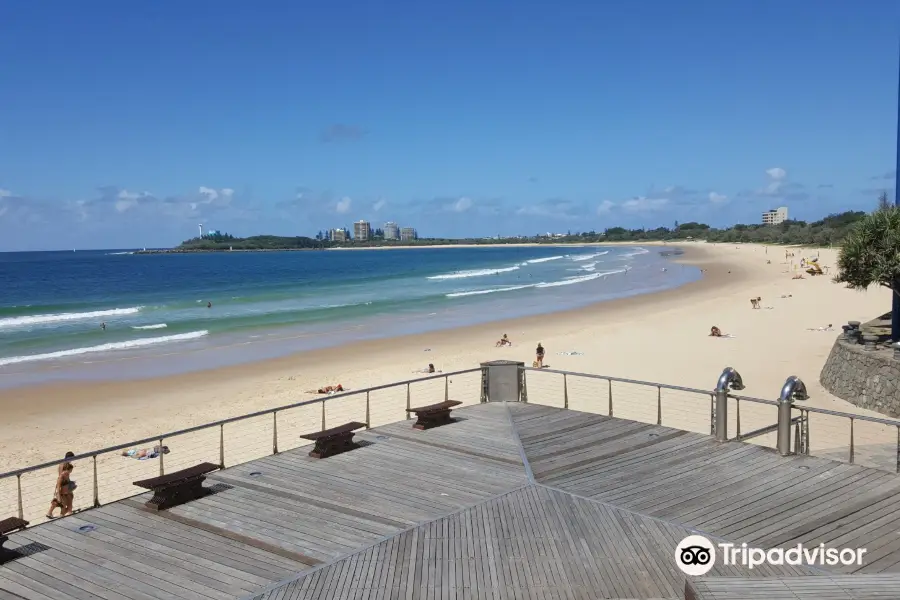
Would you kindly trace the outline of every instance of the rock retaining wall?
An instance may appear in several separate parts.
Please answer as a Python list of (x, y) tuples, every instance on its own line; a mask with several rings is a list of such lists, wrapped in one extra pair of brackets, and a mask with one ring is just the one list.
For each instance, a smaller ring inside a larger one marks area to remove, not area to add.
[(900, 360), (895, 360), (893, 350), (881, 349), (873, 351), (865, 351), (863, 345), (845, 339), (843, 335), (837, 339), (820, 375), (820, 382), (826, 390), (838, 397), (860, 407), (876, 411), (891, 417), (900, 418)]

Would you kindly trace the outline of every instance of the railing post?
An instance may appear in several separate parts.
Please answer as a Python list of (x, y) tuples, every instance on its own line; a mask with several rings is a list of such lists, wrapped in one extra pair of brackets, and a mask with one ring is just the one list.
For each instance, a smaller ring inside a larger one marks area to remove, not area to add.
[(164, 459), (163, 442), (163, 438), (159, 438), (159, 456), (160, 460), (159, 467), (159, 475), (162, 476), (165, 474), (164, 465)]
[[(794, 427), (794, 448), (793, 453), (798, 456), (801, 452), (801, 432), (800, 428), (801, 426), (800, 421), (796, 421)], [(802, 421), (802, 414), (801, 419)]]
[[(93, 485), (94, 491), (93, 504), (94, 508), (100, 507), (98, 481), (97, 455), (96, 454), (92, 456), (93, 470)], [(160, 456), (162, 456), (162, 448), (160, 448)]]
[(323, 398), (322, 402), (321, 419), (321, 429), (323, 432), (326, 428), (326, 414), (325, 401)]
[(740, 400), (736, 398), (736, 436), (739, 438), (741, 435), (741, 429), (740, 406)]
[(23, 498), (22, 491), (21, 478), (21, 474), (17, 474), (17, 498), (18, 518), (24, 520)]
[[(481, 366), (481, 387), (480, 402), (485, 403), (489, 401), (489, 368), (485, 362)], [(407, 397), (409, 401), (409, 384), (407, 384)], [(410, 408), (408, 401), (407, 408)]]
[(897, 426), (897, 438), (896, 461), (896, 468), (895, 472), (900, 473), (900, 426)]
[(613, 406), (612, 385), (612, 380), (608, 378), (608, 416), (613, 418)]
[(365, 414), (366, 430), (370, 429), (370, 393), (368, 390), (366, 393), (366, 409)]
[(852, 416), (850, 419), (850, 437), (849, 460), (849, 464), (854, 464), (855, 456), (854, 431), (854, 424), (855, 420)]
[[(411, 418), (410, 408), (411, 410), (411, 398), (410, 383), (406, 383), (406, 411), (407, 419)], [(484, 402), (484, 398), (482, 398), (482, 402)], [(482, 370), (483, 375), (485, 370)]]
[(449, 401), (449, 376), (444, 376), (444, 384), (445, 382), (444, 391), (444, 401)]
[(279, 454), (278, 447), (278, 441), (277, 418), (277, 411), (273, 411), (273, 454)]
[(567, 385), (567, 376), (564, 372), (563, 376), (564, 390), (563, 388), (564, 402), (564, 408), (567, 409), (569, 408), (569, 401)]
[(778, 405), (777, 444), (777, 450), (783, 456), (791, 455), (791, 425), (793, 402), (796, 400), (806, 400), (808, 397), (804, 383), (800, 379), (795, 376), (790, 376), (786, 381), (782, 388), (779, 398)]
[(727, 424), (728, 426), (728, 389), (739, 390), (745, 389), (740, 375), (733, 367), (727, 367), (721, 373), (715, 388), (715, 396), (713, 414), (713, 431), (717, 441), (722, 442), (728, 441)]
[(225, 460), (224, 437), (224, 422), (220, 426), (220, 444), (219, 461), (219, 465), (220, 469), (225, 469)]
[(657, 386), (657, 425), (662, 425), (662, 415), (661, 392), (661, 386)]

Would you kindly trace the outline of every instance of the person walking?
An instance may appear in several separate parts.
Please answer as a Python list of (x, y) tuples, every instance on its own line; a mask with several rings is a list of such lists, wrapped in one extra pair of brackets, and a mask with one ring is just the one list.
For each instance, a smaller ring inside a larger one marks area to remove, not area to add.
[(65, 461), (60, 464), (58, 468), (58, 475), (54, 491), (54, 495), (47, 514), (47, 518), (51, 519), (55, 518), (53, 514), (54, 510), (59, 508), (61, 512), (61, 517), (71, 513), (74, 497), (75, 482), (71, 480), (71, 473), (75, 466), (68, 459), (75, 457), (74, 453), (70, 451), (65, 454)]
[(543, 368), (543, 362), (545, 351), (541, 343), (539, 342), (536, 348), (536, 358), (537, 368)]

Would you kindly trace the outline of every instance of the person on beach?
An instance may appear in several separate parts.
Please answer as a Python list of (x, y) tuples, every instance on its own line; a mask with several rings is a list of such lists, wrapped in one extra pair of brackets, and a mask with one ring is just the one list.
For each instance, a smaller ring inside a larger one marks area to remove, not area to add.
[(71, 473), (74, 468), (73, 463), (65, 462), (60, 467), (60, 472), (58, 476), (54, 493), (54, 497), (51, 503), (50, 509), (46, 515), (48, 519), (54, 519), (53, 511), (59, 507), (61, 517), (71, 514), (74, 501), (74, 491), (76, 486), (75, 482), (71, 480)]
[(711, 329), (709, 336), (716, 337), (723, 337), (723, 335), (720, 329), (716, 326), (712, 326)]
[(543, 360), (545, 355), (545, 351), (541, 343), (539, 342), (536, 348), (536, 360), (537, 368), (543, 368)]
[(496, 343), (496, 347), (509, 346), (511, 346), (511, 342), (508, 338), (507, 334), (504, 333), (501, 339)]
[(57, 484), (54, 491), (54, 496), (51, 501), (50, 508), (48, 511), (48, 517), (53, 519), (53, 511), (57, 508), (62, 508), (62, 505), (60, 504), (58, 494), (57, 494), (59, 482), (59, 477), (61, 477), (66, 468), (66, 466), (71, 464), (68, 459), (72, 458), (75, 456), (73, 452), (67, 451), (64, 457), (66, 460), (58, 465), (58, 471)]
[(122, 452), (122, 456), (127, 457), (134, 458), (141, 460), (158, 457), (161, 454), (169, 454), (169, 449), (166, 445), (161, 446), (157, 445), (151, 448), (147, 448), (136, 450), (127, 450)]

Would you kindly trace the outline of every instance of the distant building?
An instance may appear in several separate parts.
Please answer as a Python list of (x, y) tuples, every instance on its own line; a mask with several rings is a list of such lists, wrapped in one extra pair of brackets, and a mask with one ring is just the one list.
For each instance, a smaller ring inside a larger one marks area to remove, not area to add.
[(400, 240), (400, 229), (395, 222), (388, 222), (384, 224), (383, 230), (384, 238), (386, 240)]
[(779, 207), (779, 208), (766, 211), (762, 215), (762, 225), (775, 225), (780, 224), (788, 220), (788, 207)]
[(370, 223), (366, 221), (361, 220), (354, 223), (354, 239), (357, 241), (368, 241), (371, 237), (371, 228)]
[(400, 229), (400, 241), (412, 241), (418, 239), (417, 233), (415, 228), (409, 227), (404, 227)]
[(347, 229), (343, 228), (337, 228), (329, 231), (329, 239), (334, 242), (344, 242), (348, 241), (349, 237), (349, 233)]

